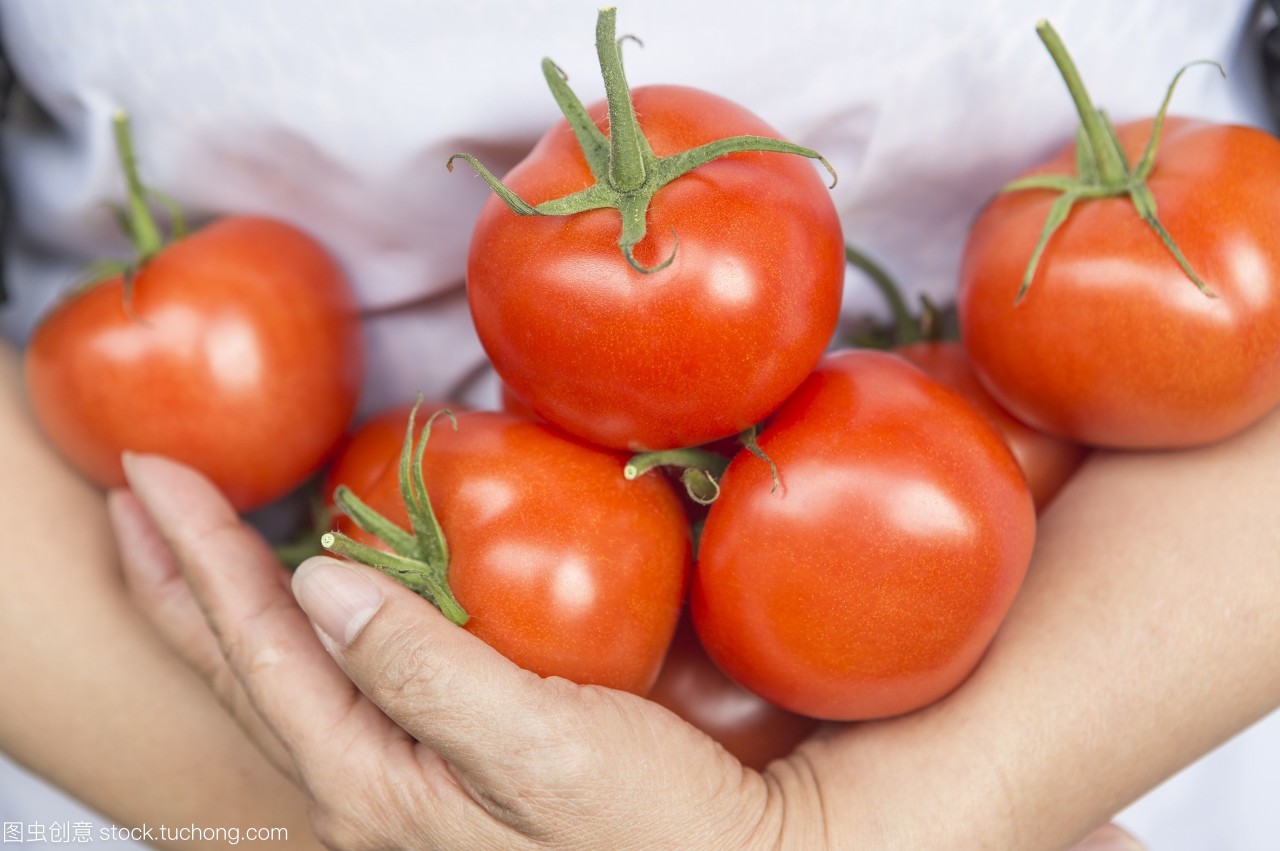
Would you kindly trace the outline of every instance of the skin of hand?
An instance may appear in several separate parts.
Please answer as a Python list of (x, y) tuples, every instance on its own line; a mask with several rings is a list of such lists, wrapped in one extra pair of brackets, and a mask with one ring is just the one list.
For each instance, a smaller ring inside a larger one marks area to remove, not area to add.
[(529, 674), (446, 619), (426, 601), (372, 569), (320, 556), (301, 565), (291, 582), (263, 540), (239, 519), (202, 475), (155, 456), (125, 456), (131, 491), (114, 491), (108, 500), (135, 593), (160, 630), (210, 682), (280, 768), (302, 785), (312, 801), (313, 828), (326, 844), (336, 848), (701, 847), (765, 847), (781, 826), (776, 788), (672, 713), (632, 694)]
[[(7, 646), (0, 658), (0, 751), (102, 813), (94, 828), (159, 825), (287, 829), (290, 847), (319, 847), (309, 830), (305, 804), (297, 789), (279, 774), (210, 697), (205, 683), (161, 641), (130, 599), (121, 576), (102, 495), (75, 475), (42, 438), (24, 401), (18, 355), (0, 340), (0, 511), (9, 523), (3, 557), (4, 593), (0, 594), (0, 624)], [(192, 843), (163, 842), (155, 836), (159, 847), (226, 847), (224, 842)]]
[[(1280, 453), (1280, 414), (1218, 448), (1166, 455), (1101, 454), (1046, 518), (1031, 581), (983, 667), (953, 695), (920, 712), (880, 722), (827, 727), (793, 754), (757, 775), (662, 708), (630, 695), (540, 678), (519, 669), (377, 571), (328, 559), (311, 560), (292, 580), (300, 612), (271, 553), (199, 475), (160, 458), (137, 457), (127, 463), (132, 491), (112, 494), (111, 510), (137, 597), (170, 643), (200, 670), (269, 754), (309, 792), (318, 834), (333, 847), (438, 846), (852, 847), (1037, 849), (1142, 847), (1115, 825), (1088, 831), (1145, 790), (1277, 705), (1280, 677), (1260, 663), (1280, 636), (1274, 617), (1273, 530), (1256, 526), (1277, 486), (1256, 462)], [(1176, 507), (1197, 517), (1225, 493), (1205, 484), (1213, 473), (1239, 515), (1217, 523), (1189, 523)], [(1237, 580), (1225, 587), (1205, 581), (1200, 565), (1211, 563)], [(1225, 538), (1235, 542), (1238, 559), (1207, 561)]]

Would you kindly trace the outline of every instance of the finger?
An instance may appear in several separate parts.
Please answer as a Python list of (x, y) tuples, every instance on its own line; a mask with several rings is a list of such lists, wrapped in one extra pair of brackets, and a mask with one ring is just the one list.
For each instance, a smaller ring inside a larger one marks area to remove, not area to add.
[[(380, 573), (355, 564), (315, 558), (301, 566), (293, 578), (294, 594), (317, 628), (330, 639), (326, 646), (353, 681), (389, 716), (417, 739), (479, 785), (512, 783), (513, 764), (502, 759), (498, 739), (522, 742), (535, 750), (539, 741), (554, 741), (564, 732), (554, 725), (573, 726), (564, 712), (547, 713), (554, 689), (538, 676), (520, 668), (483, 642), (447, 620), (427, 601)], [(351, 605), (350, 600), (364, 597), (373, 587), (381, 598), (360, 609)]]
[(1097, 829), (1078, 844), (1072, 847), (1071, 851), (1145, 851), (1145, 846), (1129, 833), (1113, 822)]
[[(748, 790), (740, 763), (705, 735), (666, 710), (634, 695), (598, 687), (581, 687), (561, 678), (544, 679), (523, 669), (462, 628), (455, 626), (425, 600), (374, 570), (350, 563), (309, 561), (294, 576), (295, 594), (320, 631), (329, 636), (326, 646), (368, 697), (426, 747), (446, 760), (474, 806), (442, 813), (432, 823), (433, 835), (449, 848), (468, 837), (497, 834), (504, 848), (528, 841), (548, 846), (567, 841), (589, 847), (617, 847), (605, 838), (611, 826), (625, 824), (630, 835), (651, 837), (650, 847), (676, 847), (676, 835), (690, 836), (685, 827), (727, 831), (726, 836), (741, 826), (711, 818), (690, 827), (663, 816), (692, 802), (721, 805), (726, 787), (751, 798), (751, 808), (767, 794), (760, 776)], [(355, 612), (337, 605), (362, 584), (375, 584), (382, 592), (382, 602), (370, 611)], [(599, 824), (605, 832), (589, 840), (586, 835)], [(651, 803), (639, 814), (634, 803), (639, 798)], [(583, 813), (591, 813), (591, 828), (580, 820)]]
[[(214, 486), (198, 472), (158, 456), (126, 456), (125, 471), (131, 488), (169, 546), (221, 648), (221, 652), (259, 714), (283, 744), (304, 776), (314, 768), (318, 777), (346, 744), (357, 739), (375, 745), (389, 737), (405, 739), (405, 734), (363, 698), (320, 645), (307, 618), (277, 579), (278, 563), (266, 542), (240, 519)], [(359, 597), (344, 602), (359, 606)], [(305, 711), (298, 711), (300, 701), (305, 701)]]
[(286, 776), (296, 780), (295, 766), (280, 742), (258, 713), (224, 658), (220, 647), (179, 569), (171, 552), (145, 510), (132, 493), (126, 490), (113, 490), (107, 494), (108, 511), (120, 553), (126, 586), (136, 605), (167, 645), (207, 683), (218, 699), (264, 755)]

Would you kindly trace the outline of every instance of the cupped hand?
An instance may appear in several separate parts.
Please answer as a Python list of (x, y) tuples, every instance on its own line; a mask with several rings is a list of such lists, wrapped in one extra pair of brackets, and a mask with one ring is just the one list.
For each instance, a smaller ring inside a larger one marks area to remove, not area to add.
[(529, 674), (439, 614), (429, 603), (373, 569), (324, 557), (304, 562), (291, 581), (264, 540), (240, 519), (205, 478), (188, 468), (154, 456), (132, 456), (125, 461), (131, 490), (111, 493), (110, 506), (131, 593), (163, 636), (200, 673), (268, 757), (311, 799), (313, 825), (322, 841), (334, 847), (746, 847), (772, 844), (783, 824), (777, 784), (744, 767), (707, 737), (658, 705), (627, 693)]
[[(810, 757), (841, 745), (840, 727), (828, 727), (761, 774), (743, 766), (712, 740), (659, 705), (624, 692), (539, 677), (520, 668), (439, 614), (429, 603), (373, 569), (324, 557), (306, 561), (291, 579), (265, 541), (240, 519), (212, 485), (197, 472), (159, 457), (133, 455), (125, 463), (131, 489), (111, 492), (109, 502), (129, 588), (140, 609), (177, 653), (196, 669), (257, 745), (307, 795), (317, 836), (330, 847), (349, 849), (397, 847), (492, 848), (544, 847), (623, 848), (881, 847), (911, 834), (910, 826), (868, 818), (864, 827), (874, 839), (831, 831), (832, 813), (860, 792), (826, 788)], [(1090, 835), (1078, 849), (1141, 849), (1142, 845), (1112, 824)], [(894, 812), (891, 800), (870, 809)]]

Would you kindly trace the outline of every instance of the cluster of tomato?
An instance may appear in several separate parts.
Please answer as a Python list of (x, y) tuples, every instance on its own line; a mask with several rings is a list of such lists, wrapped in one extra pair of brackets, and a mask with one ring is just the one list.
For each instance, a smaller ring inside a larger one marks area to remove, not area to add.
[[(531, 671), (648, 694), (710, 731), (753, 765), (786, 751), (821, 719), (856, 720), (904, 713), (943, 697), (974, 670), (1014, 599), (1032, 554), (1036, 516), (1093, 446), (1174, 449), (1234, 435), (1280, 403), (1280, 244), (1270, 236), (1280, 216), (1280, 143), (1260, 131), (1163, 117), (1113, 129), (1092, 105), (1051, 28), (1039, 30), (1075, 95), (1083, 130), (1063, 154), (1010, 185), (978, 215), (960, 269), (958, 308), (963, 343), (897, 340), (896, 351), (832, 350), (847, 259), (841, 227), (811, 150), (789, 143), (744, 108), (693, 88), (626, 86), (611, 8), (596, 24), (606, 101), (584, 108), (549, 60), (543, 70), (565, 117), (503, 181), (460, 153), (496, 191), (474, 229), (466, 278), (474, 323), (515, 410), (426, 417), (401, 408), (370, 421), (344, 443), (324, 482), (344, 516), (323, 542), (332, 551), (376, 565), (434, 602), (447, 615)], [(96, 482), (119, 485), (122, 449), (163, 452), (200, 468), (243, 510), (296, 488), (334, 454), (353, 410), (362, 365), (358, 324), (345, 283), (322, 249), (289, 226), (261, 219), (227, 219), (166, 245), (160, 242), (123, 136), (138, 262), (61, 304), (37, 329), (26, 358), (33, 406), (54, 442)]]

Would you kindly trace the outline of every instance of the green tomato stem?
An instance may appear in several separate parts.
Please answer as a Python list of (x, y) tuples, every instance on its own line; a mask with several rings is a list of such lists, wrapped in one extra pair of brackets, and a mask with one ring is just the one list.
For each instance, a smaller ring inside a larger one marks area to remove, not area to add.
[(1078, 70), (1061, 39), (1047, 20), (1041, 20), (1036, 27), (1036, 32), (1051, 55), (1072, 97), (1097, 163), (1097, 173), (1104, 185), (1120, 185), (1127, 182), (1128, 175), (1103, 120), (1088, 94)]
[(330, 532), (321, 536), (321, 545), (327, 552), (376, 568), (401, 583), (433, 604), (452, 622), (460, 626), (464, 625), (470, 618), (453, 595), (442, 573), (426, 563), (364, 545), (340, 533)]
[(606, 7), (599, 11), (596, 30), (596, 47), (604, 82), (609, 113), (610, 149), (609, 179), (615, 189), (623, 193), (633, 191), (645, 185), (646, 167), (642, 150), (642, 137), (632, 104), (629, 86), (625, 76), (616, 34), (616, 7)]
[(624, 479), (633, 480), (657, 467), (668, 466), (684, 469), (694, 469), (703, 471), (718, 479), (727, 468), (730, 460), (722, 455), (700, 447), (688, 447), (668, 450), (640, 453), (633, 455), (624, 468)]
[(164, 248), (165, 241), (147, 203), (150, 193), (141, 181), (132, 142), (129, 119), (126, 113), (119, 111), (113, 117), (113, 129), (120, 164), (126, 180), (127, 190), (127, 212), (125, 216), (125, 223), (138, 255), (137, 262), (140, 266)]
[(448, 416), (457, 425), (450, 410), (441, 410), (432, 415), (415, 441), (415, 418), (422, 401), (421, 395), (409, 415), (398, 471), (401, 496), (410, 518), (412, 531), (405, 530), (363, 502), (344, 486), (339, 486), (335, 492), (335, 504), (364, 531), (377, 537), (394, 550), (392, 554), (359, 543), (340, 533), (325, 533), (321, 538), (321, 546), (333, 553), (379, 569), (431, 602), (450, 620), (459, 625), (466, 623), (468, 616), (454, 596), (448, 582), (449, 553), (445, 537), (431, 506), (422, 473), (422, 463), (432, 424), (440, 416)]
[(909, 309), (896, 283), (886, 270), (867, 255), (846, 243), (845, 252), (847, 262), (864, 273), (885, 299), (891, 310), (894, 322), (895, 334), (894, 338), (896, 345), (906, 345), (917, 342), (921, 339), (921, 330), (918, 322)]
[(514, 214), (567, 216), (607, 207), (620, 211), (622, 227), (618, 243), (625, 261), (638, 272), (650, 274), (671, 266), (679, 246), (678, 235), (670, 255), (652, 267), (645, 267), (634, 258), (633, 250), (646, 236), (648, 206), (657, 192), (672, 181), (709, 162), (731, 154), (746, 151), (786, 153), (817, 159), (832, 174), (834, 188), (836, 175), (829, 162), (814, 150), (777, 139), (746, 135), (716, 140), (696, 148), (662, 157), (655, 156), (638, 123), (622, 63), (621, 43), (631, 37), (616, 39), (616, 8), (608, 7), (599, 11), (596, 30), (596, 46), (605, 85), (609, 117), (609, 137), (605, 137), (590, 119), (580, 101), (567, 85), (563, 71), (547, 58), (541, 68), (551, 92), (574, 133), (597, 183), (589, 188), (532, 206), (507, 187), (473, 156), (455, 152), (445, 164), (451, 170), (455, 159), (467, 162)]

